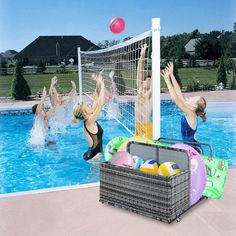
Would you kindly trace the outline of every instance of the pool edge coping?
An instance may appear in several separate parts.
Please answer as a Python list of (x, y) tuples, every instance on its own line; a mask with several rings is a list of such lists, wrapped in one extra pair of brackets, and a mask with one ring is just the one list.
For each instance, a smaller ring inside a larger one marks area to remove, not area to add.
[(13, 197), (22, 196), (38, 194), (43, 193), (57, 192), (70, 190), (81, 189), (87, 188), (96, 187), (100, 186), (100, 182), (93, 182), (95, 183), (83, 184), (69, 186), (65, 186), (50, 188), (46, 188), (34, 190), (24, 191), (10, 193), (6, 193), (0, 194), (0, 199), (8, 198)]

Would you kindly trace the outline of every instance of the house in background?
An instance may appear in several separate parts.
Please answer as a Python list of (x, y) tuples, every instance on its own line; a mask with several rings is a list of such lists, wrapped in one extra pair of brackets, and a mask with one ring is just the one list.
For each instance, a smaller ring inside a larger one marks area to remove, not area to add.
[(13, 50), (8, 50), (2, 53), (0, 53), (0, 63), (8, 63), (12, 62), (13, 58), (17, 55), (17, 51)]
[(76, 65), (78, 61), (77, 48), (80, 47), (81, 51), (85, 51), (96, 50), (100, 48), (88, 40), (81, 36), (40, 36), (27, 46), (14, 57), (25, 65), (38, 65), (41, 61), (47, 65), (57, 65), (63, 62), (68, 62), (72, 57)]
[(191, 55), (195, 55), (195, 48), (196, 44), (200, 41), (200, 38), (194, 38), (196, 39), (191, 39), (185, 46), (185, 52)]

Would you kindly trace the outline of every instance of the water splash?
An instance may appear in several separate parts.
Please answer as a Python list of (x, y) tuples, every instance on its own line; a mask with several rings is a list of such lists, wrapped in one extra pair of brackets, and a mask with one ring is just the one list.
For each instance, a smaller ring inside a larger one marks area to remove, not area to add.
[(47, 134), (47, 130), (44, 126), (44, 124), (40, 115), (36, 115), (33, 126), (30, 132), (30, 136), (29, 141), (30, 145), (36, 147), (41, 147), (45, 145), (45, 142)]

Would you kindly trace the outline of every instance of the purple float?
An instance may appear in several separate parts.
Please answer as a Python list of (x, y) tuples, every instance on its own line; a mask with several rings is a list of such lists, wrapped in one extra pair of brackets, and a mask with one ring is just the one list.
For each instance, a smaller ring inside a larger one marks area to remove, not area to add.
[(205, 165), (201, 157), (197, 151), (195, 149), (188, 145), (184, 144), (176, 144), (172, 146), (172, 147), (185, 150), (187, 151), (190, 158), (191, 164), (191, 205), (195, 204), (201, 197), (203, 192), (204, 192), (206, 184), (206, 177), (207, 179), (206, 169)]

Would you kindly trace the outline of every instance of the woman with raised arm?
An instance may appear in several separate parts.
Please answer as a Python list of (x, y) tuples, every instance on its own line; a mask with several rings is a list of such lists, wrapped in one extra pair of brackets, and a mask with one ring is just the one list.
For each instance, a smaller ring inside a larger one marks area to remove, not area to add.
[(31, 134), (30, 143), (33, 145), (44, 145), (47, 141), (48, 143), (48, 120), (52, 115), (54, 112), (54, 108), (52, 105), (49, 111), (46, 111), (44, 106), (46, 98), (46, 87), (44, 87), (43, 90), (42, 97), (39, 103), (34, 105), (32, 108), (32, 111), (34, 115), (35, 113), (33, 127), (31, 130)]
[(88, 150), (83, 154), (83, 158), (88, 161), (89, 160), (100, 160), (102, 151), (102, 144), (103, 130), (99, 123), (98, 124), (97, 119), (100, 114), (104, 104), (105, 100), (105, 90), (104, 81), (102, 76), (100, 72), (98, 75), (92, 75), (92, 79), (96, 81), (96, 88), (94, 94), (94, 101), (92, 105), (88, 105), (82, 102), (81, 102), (74, 106), (73, 113), (72, 122), (76, 123), (78, 119), (82, 117), (84, 120), (84, 134), (89, 146)]
[(152, 138), (152, 124), (150, 118), (151, 113), (152, 109), (152, 80), (150, 75), (149, 75), (144, 78), (145, 56), (146, 51), (147, 47), (147, 44), (144, 44), (141, 49), (140, 57), (138, 62), (137, 71), (137, 98), (135, 104), (135, 113), (136, 129), (135, 134), (139, 136), (143, 136), (148, 138)]
[(181, 130), (182, 138), (186, 144), (191, 146), (201, 154), (203, 151), (201, 145), (197, 142), (196, 137), (197, 125), (198, 117), (199, 115), (204, 123), (206, 120), (206, 114), (205, 110), (207, 105), (206, 101), (203, 97), (197, 96), (186, 98), (182, 93), (179, 85), (177, 82), (173, 73), (173, 63), (169, 63), (165, 69), (161, 71), (161, 75), (164, 79), (170, 94), (171, 98), (176, 104), (184, 113), (181, 119)]
[(52, 133), (63, 132), (68, 124), (69, 124), (68, 119), (68, 114), (72, 113), (72, 109), (71, 102), (72, 104), (76, 93), (76, 85), (74, 81), (71, 81), (72, 87), (72, 89), (68, 95), (67, 99), (60, 93), (57, 91), (56, 86), (57, 82), (57, 78), (55, 75), (51, 80), (51, 84), (49, 92), (49, 95), (52, 106), (55, 107), (55, 111), (53, 115), (50, 120), (50, 125), (52, 132)]

